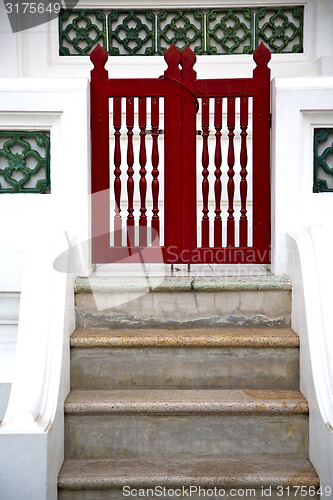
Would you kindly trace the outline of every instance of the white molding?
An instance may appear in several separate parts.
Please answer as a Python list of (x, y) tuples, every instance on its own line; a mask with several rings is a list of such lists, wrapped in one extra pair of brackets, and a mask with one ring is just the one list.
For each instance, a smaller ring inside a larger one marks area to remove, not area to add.
[(111, 0), (99, 0), (92, 2), (92, 0), (79, 0), (79, 1), (75, 8), (92, 8), (96, 9), (100, 8), (107, 9), (112, 9), (116, 8), (123, 9), (131, 8), (135, 9), (139, 9), (143, 8), (148, 9), (175, 8), (193, 8), (197, 7), (203, 9), (231, 7), (233, 8), (256, 7), (277, 6), (300, 5), (310, 4), (311, 0), (266, 0), (264, 3), (260, 0), (211, 0), (204, 5), (201, 0), (164, 0), (162, 7), (158, 1), (154, 0), (139, 1), (133, 0), (127, 0), (125, 5), (121, 0), (117, 1)]

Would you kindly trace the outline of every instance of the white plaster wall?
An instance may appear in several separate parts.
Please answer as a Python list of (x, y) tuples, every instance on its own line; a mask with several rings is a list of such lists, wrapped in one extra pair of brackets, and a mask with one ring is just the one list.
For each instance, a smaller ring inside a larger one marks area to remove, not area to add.
[(333, 2), (330, 0), (318, 0), (317, 10), (316, 33), (316, 51), (315, 56), (318, 62), (318, 74), (327, 75), (333, 75), (333, 32), (332, 28), (333, 18)]
[[(0, 76), (23, 76), (34, 77), (38, 76), (57, 77), (87, 77), (91, 69), (91, 64), (88, 56), (72, 57), (58, 56), (58, 19), (53, 20), (48, 23), (13, 35), (2, 2), (0, 8), (0, 37), (2, 46), (7, 49), (0, 54)], [(305, 6), (304, 54), (273, 54), (270, 65), (273, 77), (294, 76), (322, 74), (333, 74), (333, 36), (331, 28), (332, 24), (333, 8), (331, 0), (268, 0), (264, 2), (257, 0), (240, 0), (236, 2), (228, 0), (212, 0), (204, 7), (216, 7), (231, 6), (236, 7), (299, 4)], [(221, 78), (247, 76), (251, 73), (254, 66), (251, 55), (236, 55), (234, 56), (198, 56), (196, 68), (199, 78), (204, 78), (208, 75), (212, 78), (217, 77)], [(111, 58), (107, 66), (111, 76), (130, 77), (134, 74), (138, 77), (152, 76), (157, 77), (164, 72), (165, 66), (163, 57), (120, 56)], [(161, 4), (153, 0), (127, 1), (125, 5), (122, 1), (99, 0), (95, 2), (88, 0), (79, 0), (76, 8), (161, 8)], [(167, 8), (178, 7), (190, 8), (204, 6), (200, 0), (166, 0), (162, 6)]]
[[(0, 210), (2, 214), (2, 237), (0, 244), (0, 252), (23, 252), (32, 255), (49, 236), (67, 229), (70, 240), (89, 241), (90, 202), (88, 197), (89, 189), (89, 127), (88, 78), (91, 67), (88, 57), (70, 58), (57, 56), (57, 20), (16, 35), (11, 34), (3, 3), (0, 1), (0, 75), (5, 78), (0, 79), (0, 128), (5, 129), (18, 129), (51, 130), (51, 179), (52, 191), (50, 195), (21, 194), (0, 196)], [(313, 194), (311, 189), (312, 177), (312, 143), (314, 126), (333, 126), (333, 78), (279, 78), (286, 75), (294, 77), (324, 73), (332, 74), (333, 41), (332, 18), (332, 2), (328, 0), (310, 0), (303, 2), (284, 0), (283, 4), (306, 3), (306, 25), (305, 53), (300, 55), (273, 55), (270, 65), (275, 78), (272, 95), (273, 117), (272, 140), (272, 213), (273, 273), (278, 274), (291, 273), (288, 254), (290, 247), (287, 238), (287, 230), (300, 221), (312, 220), (333, 208), (330, 194)], [(18, 360), (13, 394), (4, 424), (0, 429), (0, 482), (7, 487), (0, 500), (30, 500), (56, 499), (56, 473), (62, 458), (62, 404), (68, 388), (69, 365), (66, 344), (73, 321), (71, 280), (60, 278), (56, 290), (66, 292), (64, 303), (55, 296), (55, 305), (64, 315), (59, 339), (55, 331), (49, 336), (50, 344), (38, 344), (39, 336), (33, 337), (35, 329), (40, 336), (44, 323), (36, 330), (33, 315), (28, 313), (19, 333), (20, 353)], [(199, 77), (225, 77), (250, 76), (253, 68), (252, 56), (231, 56), (227, 59), (203, 55), (195, 66)], [(37, 368), (33, 375), (37, 383), (30, 394), (28, 380), (24, 380), (27, 358), (25, 349), (31, 349), (32, 356), (37, 356), (41, 348), (45, 354), (54, 339), (58, 347), (57, 370), (62, 365), (63, 378), (42, 378)], [(163, 58), (142, 59), (121, 57), (108, 62), (109, 76), (159, 76), (165, 69)], [(308, 353), (302, 359), (302, 386), (309, 399), (311, 411), (310, 427), (313, 444), (318, 428), (322, 440), (326, 436), (313, 387)], [(34, 268), (30, 266), (24, 287), (24, 306), (26, 311), (33, 307), (34, 290), (41, 293), (41, 282), (48, 290), (50, 273), (58, 281), (46, 261), (45, 266), (50, 272), (34, 281)], [(40, 385), (42, 379), (52, 382), (51, 400), (41, 409), (54, 423), (49, 429), (46, 416), (38, 430), (33, 424), (40, 408), (40, 394), (46, 389)], [(124, 7), (124, 4), (99, 0), (94, 7)], [(232, 4), (236, 6), (255, 5), (259, 2), (245, 0)], [(153, 7), (153, 2), (144, 3), (132, 2), (133, 7)], [(31, 485), (32, 466), (34, 470), (34, 486), (27, 495), (26, 483)], [(182, 6), (202, 5), (198, 2), (184, 0)], [(210, 4), (221, 6), (231, 2), (213, 0)], [(329, 455), (321, 456), (315, 451), (315, 461), (326, 459)], [(180, 5), (175, 1), (168, 1), (165, 6)], [(87, 267), (90, 256), (86, 253), (84, 259)], [(294, 310), (302, 315), (302, 305)], [(80, 0), (79, 8), (89, 4)], [(39, 321), (48, 321), (46, 313)], [(54, 246), (54, 257), (58, 253)], [(50, 301), (51, 294), (44, 299)]]
[(271, 163), (272, 195), (272, 270), (274, 274), (281, 275), (286, 273), (287, 260), (286, 235), (288, 229), (298, 221), (312, 222), (333, 210), (333, 198), (331, 193), (312, 193), (313, 165), (313, 131), (315, 127), (333, 127), (333, 77), (315, 77), (313, 78), (287, 78), (275, 79), (272, 84), (272, 159)]
[(291, 278), (293, 286), (292, 297), (292, 327), (301, 338), (300, 361), (301, 389), (309, 402), (310, 414), (310, 459), (318, 472), (322, 487), (329, 486), (333, 489), (332, 465), (333, 461), (333, 345), (331, 331), (331, 304), (333, 277), (330, 256), (333, 250), (333, 233), (331, 217), (333, 212), (333, 193), (313, 193), (313, 143), (314, 127), (333, 127), (333, 78), (325, 77), (274, 79), (272, 93), (272, 272), (279, 275), (287, 274)]
[[(58, 37), (58, 19), (17, 34), (12, 34), (5, 10), (4, 5), (0, 3), (0, 44), (9, 48), (8, 55), (4, 51), (0, 53), (0, 71), (6, 76), (23, 76), (28, 78), (41, 77), (80, 77), (89, 78), (92, 65), (88, 56), (72, 57), (59, 56)], [(226, 0), (211, 0), (205, 7), (220, 7), (233, 5), (233, 7), (283, 5), (305, 5), (304, 46), (304, 54), (273, 54), (270, 63), (272, 77), (312, 75), (322, 72), (330, 72), (330, 66), (333, 59), (333, 36), (330, 22), (333, 17), (331, 0), (270, 0), (264, 1), (240, 0), (233, 2)], [(199, 78), (252, 77), (252, 72), (255, 66), (252, 55), (237, 55), (233, 56), (198, 56), (195, 68)], [(123, 57), (110, 57), (107, 66), (109, 77), (158, 77), (165, 69), (164, 57), (121, 56)], [(125, 5), (119, 1), (98, 0), (96, 3), (89, 0), (79, 0), (77, 8), (161, 8), (160, 4), (153, 0), (128, 1)], [(200, 0), (184, 0), (180, 3), (176, 0), (166, 0), (162, 7), (202, 7)], [(160, 166), (161, 174), (160, 207), (163, 208), (163, 160), (161, 156)], [(200, 193), (201, 169), (199, 165), (198, 172), (198, 193)], [(139, 197), (137, 189), (135, 195), (135, 206), (138, 213)], [(248, 201), (249, 209), (251, 212), (251, 194), (249, 190)], [(201, 217), (201, 204), (199, 200), (198, 221)], [(249, 163), (249, 187), (251, 182), (251, 167)], [(127, 169), (125, 165), (122, 169), (125, 178)], [(198, 150), (198, 160), (200, 163), (200, 150)], [(213, 215), (213, 205), (209, 211)], [(235, 210), (239, 213), (238, 204)], [(212, 164), (210, 170), (215, 170)], [(136, 164), (136, 176), (138, 170)]]
[(0, 243), (0, 250), (19, 250), (26, 247), (30, 242), (30, 233), (34, 228), (42, 233), (44, 227), (51, 223), (50, 214), (56, 219), (52, 223), (66, 224), (70, 231), (74, 231), (83, 241), (88, 238), (88, 221), (90, 208), (88, 199), (89, 187), (88, 175), (89, 153), (89, 129), (88, 80), (13, 79), (0, 79), (0, 129), (5, 130), (50, 130), (51, 144), (51, 193), (43, 195), (30, 194), (3, 194), (0, 198), (0, 209), (3, 215), (2, 223), (3, 237)]
[[(74, 328), (74, 312), (73, 279), (78, 268), (68, 275), (69, 246), (78, 242), (88, 242), (90, 237), (89, 158), (89, 96), (87, 79), (69, 79), (55, 80), (45, 79), (5, 78), (0, 80), (0, 128), (6, 130), (49, 130), (51, 139), (51, 194), (4, 194), (0, 196), (0, 211), (2, 215), (2, 237), (0, 241), (0, 255), (22, 253), (24, 258), (20, 309), (16, 353), (11, 392), (7, 410), (0, 428), (0, 470), (1, 500), (57, 500), (56, 480), (63, 458), (63, 403), (69, 389), (69, 337)], [(80, 272), (85, 272), (89, 261), (89, 250), (86, 244)], [(54, 262), (60, 254), (65, 254), (61, 265), (54, 269)], [(8, 269), (9, 274), (12, 270), (12, 264)]]

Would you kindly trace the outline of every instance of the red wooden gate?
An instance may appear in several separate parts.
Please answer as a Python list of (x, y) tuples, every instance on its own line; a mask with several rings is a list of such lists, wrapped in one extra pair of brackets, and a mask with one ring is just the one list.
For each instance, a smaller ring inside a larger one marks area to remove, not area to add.
[[(270, 261), (270, 71), (267, 64), (270, 59), (269, 51), (262, 43), (253, 56), (256, 65), (252, 78), (226, 79), (197, 79), (193, 66), (197, 58), (188, 46), (182, 52), (172, 45), (165, 54), (167, 69), (161, 78), (109, 79), (104, 66), (109, 56), (99, 45), (90, 55), (94, 68), (91, 73), (92, 222), (92, 245), (93, 263), (104, 263), (120, 261), (127, 257), (127, 261), (137, 262), (143, 259), (147, 262), (163, 261), (167, 263), (266, 263)], [(201, 181), (197, 182), (197, 141), (201, 141)], [(252, 159), (252, 181), (248, 181), (248, 152)], [(197, 227), (198, 201), (202, 212), (201, 224)], [(252, 207), (248, 206), (248, 188), (252, 191)], [(110, 215), (110, 202), (114, 203), (114, 217)], [(252, 136), (252, 148), (248, 148), (250, 132)], [(235, 203), (239, 205), (238, 216), (235, 212)], [(198, 133), (197, 115), (201, 121)], [(227, 206), (224, 216), (222, 204)], [(112, 129), (111, 140), (109, 122)], [(126, 200), (121, 199), (125, 192)], [(210, 215), (214, 211), (214, 220)]]

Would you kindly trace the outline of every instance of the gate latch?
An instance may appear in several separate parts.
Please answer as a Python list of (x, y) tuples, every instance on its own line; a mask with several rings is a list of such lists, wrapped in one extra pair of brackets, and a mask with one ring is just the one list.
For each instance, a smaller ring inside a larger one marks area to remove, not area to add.
[(163, 79), (164, 79), (172, 81), (176, 83), (186, 90), (193, 98), (195, 100), (196, 106), (196, 112), (200, 111), (199, 110), (199, 103), (197, 98), (193, 92), (183, 83), (180, 81), (168, 76), (162, 75), (158, 78)]

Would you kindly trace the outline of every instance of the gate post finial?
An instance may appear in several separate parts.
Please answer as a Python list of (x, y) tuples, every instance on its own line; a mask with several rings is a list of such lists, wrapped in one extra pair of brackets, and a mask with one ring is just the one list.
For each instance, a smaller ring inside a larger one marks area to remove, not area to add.
[(180, 81), (181, 79), (181, 70), (179, 66), (181, 63), (182, 58), (182, 54), (180, 50), (173, 44), (172, 44), (164, 54), (164, 58), (168, 66), (168, 67), (164, 72), (164, 76), (170, 77)]
[(257, 70), (260, 72), (265, 71), (265, 69), (268, 70), (267, 65), (271, 58), (271, 53), (269, 49), (265, 46), (263, 42), (261, 42), (261, 43), (258, 48), (257, 48), (253, 54), (253, 58), (256, 64), (256, 68), (254, 70), (254, 74)]
[(182, 66), (183, 70), (182, 77), (183, 82), (187, 85), (192, 88), (194, 80), (196, 80), (196, 72), (193, 68), (197, 58), (193, 51), (192, 51), (188, 45), (186, 45), (182, 52)]
[(102, 48), (100, 44), (98, 44), (90, 54), (90, 58), (94, 66), (94, 67), (91, 71), (91, 77), (94, 78), (98, 78), (107, 79), (108, 77), (108, 72), (104, 67), (108, 59), (108, 55), (106, 51)]

